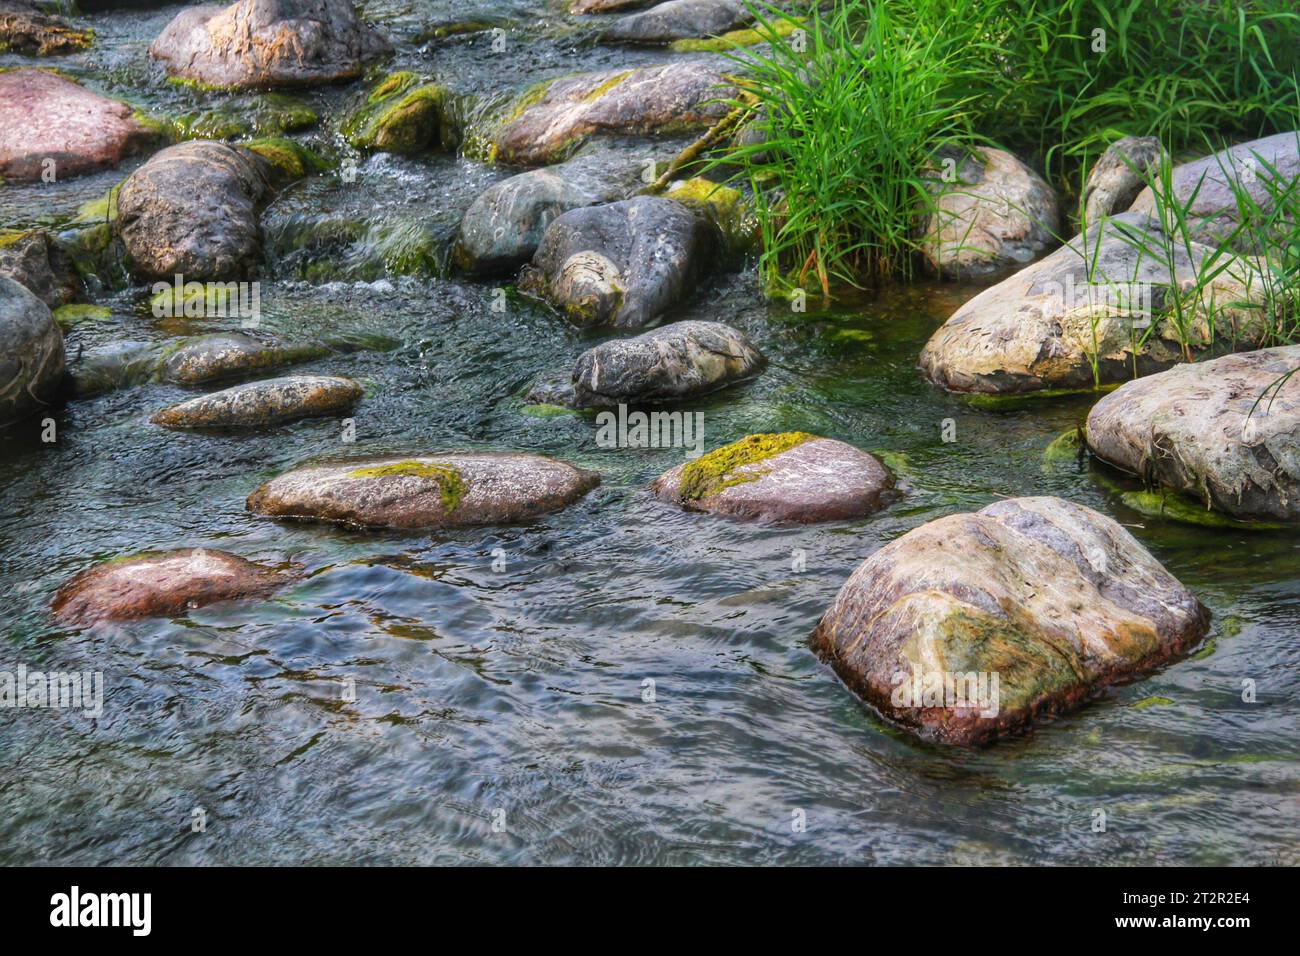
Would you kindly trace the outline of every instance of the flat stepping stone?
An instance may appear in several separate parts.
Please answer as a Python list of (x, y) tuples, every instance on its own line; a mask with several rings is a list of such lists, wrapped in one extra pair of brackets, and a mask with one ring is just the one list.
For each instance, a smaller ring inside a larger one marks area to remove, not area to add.
[(163, 359), (160, 372), (163, 380), (178, 384), (199, 384), (222, 379), (247, 375), (331, 355), (331, 350), (323, 345), (312, 343), (291, 345), (262, 339), (243, 333), (216, 333), (187, 340)]
[(1126, 530), (1106, 515), (1052, 496), (1002, 500), (976, 513), (955, 514), (931, 521), (880, 548), (856, 569), (819, 622), (811, 642), (847, 684), (880, 713), (927, 740), (960, 745), (981, 743), (1024, 728), (1038, 717), (1071, 710), (1105, 686), (1134, 677), (1192, 648), (1208, 631), (1209, 612)]
[(651, 488), (660, 500), (691, 510), (765, 522), (813, 523), (865, 517), (883, 508), (894, 496), (894, 477), (886, 467), (872, 455), (843, 442), (798, 432), (752, 435), (673, 468), (652, 482)]
[(1244, 520), (1300, 522), (1300, 378), (1290, 374), (1300, 367), (1300, 345), (1226, 355), (1216, 360), (1177, 366), (1161, 373), (1127, 383), (1098, 402), (1088, 416), (1086, 434), (1089, 449), (1101, 460), (1185, 494), (1210, 509)]
[(270, 569), (221, 550), (200, 548), (138, 555), (97, 565), (74, 576), (59, 589), (51, 606), (56, 618), (79, 625), (160, 616), (172, 617), (218, 601), (264, 596), (292, 581), (294, 575)]
[(24, 68), (0, 72), (0, 179), (17, 182), (40, 180), (47, 170), (53, 172), (56, 182), (117, 166), (124, 159), (157, 143), (157, 133), (135, 118), (133, 109), (127, 104), (104, 97), (54, 73)]
[(250, 382), (207, 395), (203, 395), (163, 409), (154, 415), (150, 421), (171, 428), (199, 428), (257, 426), (285, 422), (301, 418), (325, 416), (347, 411), (363, 394), (363, 387), (353, 380), (341, 377), (303, 375)]
[(517, 523), (569, 506), (599, 484), (600, 475), (550, 458), (531, 454), (473, 452), (414, 457), (395, 457), (297, 468), (263, 484), (247, 498), (248, 510), (273, 517), (332, 522), (352, 527), (418, 530)]

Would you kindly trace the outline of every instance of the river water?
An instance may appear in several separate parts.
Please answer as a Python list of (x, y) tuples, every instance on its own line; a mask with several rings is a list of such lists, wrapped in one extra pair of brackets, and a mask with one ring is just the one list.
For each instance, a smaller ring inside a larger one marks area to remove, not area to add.
[[(536, 417), (518, 397), (535, 376), (564, 366), (597, 340), (513, 293), (498, 312), (492, 284), (385, 272), (364, 241), (311, 273), (312, 256), (285, 239), (311, 217), (356, 217), (445, 237), (474, 196), (503, 173), (460, 158), (365, 159), (354, 184), (327, 175), (292, 189), (264, 217), (273, 255), (262, 288), (263, 325), (291, 336), (348, 337), (392, 347), (339, 354), (305, 368), (356, 377), (366, 385), (352, 445), (332, 418), (237, 434), (174, 433), (148, 424), (152, 412), (189, 394), (175, 385), (143, 384), (72, 402), (56, 414), (58, 441), (45, 444), (34, 427), (0, 437), (1, 666), (103, 672), (107, 697), (98, 719), (59, 710), (0, 710), (0, 863), (1203, 863), (1296, 863), (1300, 809), (1300, 550), (1293, 535), (1186, 526), (1128, 509), (1121, 495), (1137, 486), (1078, 459), (1044, 460), (1046, 446), (1086, 416), (1088, 396), (983, 406), (928, 386), (914, 365), (923, 341), (975, 288), (927, 284), (805, 315), (760, 299), (752, 269), (712, 279), (676, 317), (723, 320), (745, 331), (772, 361), (762, 377), (684, 407), (703, 413), (707, 448), (759, 431), (810, 430), (883, 454), (905, 483), (904, 499), (871, 520), (806, 528), (768, 528), (682, 513), (653, 501), (646, 483), (683, 459), (682, 449), (600, 449), (593, 414)], [(1116, 516), (1214, 612), (1213, 632), (1201, 651), (1014, 740), (972, 752), (928, 746), (881, 723), (806, 647), (814, 622), (858, 562), (886, 542), (930, 519), (1019, 494), (1058, 494)], [(244, 512), (244, 497), (264, 480), (308, 458), (454, 448), (510, 449), (548, 454), (601, 472), (603, 485), (575, 506), (526, 526), (421, 536), (270, 522)], [(466, 94), (496, 94), (556, 74), (665, 56), (582, 44), (557, 6), (472, 0), (460, 3), (369, 3), (366, 11), (399, 46), (394, 65), (426, 71)], [(47, 606), (61, 580), (95, 562), (140, 550), (216, 546), (265, 563), (295, 562), (305, 577), (267, 601), (206, 607), (181, 618), (84, 633), (56, 626)], [(90, 15), (99, 45), (57, 64), (95, 88), (156, 110), (176, 112), (222, 98), (166, 84), (143, 51), (179, 7)], [(77, 326), (66, 342), (74, 365), (108, 349), (226, 327), (220, 320), (154, 320), (141, 288), (98, 293), (113, 316)], [(1, 226), (60, 223), (123, 176), (119, 171), (52, 186), (0, 187)], [(431, 44), (415, 39), (431, 22), (488, 16), (510, 22), (504, 56), (484, 33)], [(319, 139), (360, 88), (303, 93), (324, 118)]]

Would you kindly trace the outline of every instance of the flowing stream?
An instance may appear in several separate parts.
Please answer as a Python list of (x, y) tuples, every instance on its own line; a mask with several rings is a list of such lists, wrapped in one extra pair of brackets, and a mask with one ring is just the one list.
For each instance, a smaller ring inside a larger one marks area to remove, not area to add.
[[(1048, 444), (1085, 417), (1090, 397), (982, 404), (932, 388), (914, 364), (925, 339), (977, 287), (925, 284), (803, 315), (759, 296), (752, 268), (711, 278), (674, 318), (720, 319), (746, 332), (772, 362), (763, 376), (685, 407), (703, 413), (707, 449), (758, 431), (808, 430), (878, 452), (901, 476), (907, 496), (870, 520), (804, 528), (764, 527), (680, 512), (653, 500), (646, 483), (684, 458), (682, 449), (598, 448), (594, 414), (530, 415), (519, 394), (537, 375), (563, 367), (597, 340), (513, 292), (498, 312), (493, 283), (387, 273), (383, 242), (397, 228), (444, 240), (474, 196), (507, 172), (451, 156), (364, 158), (352, 184), (328, 173), (289, 189), (264, 215), (271, 261), (261, 289), (263, 326), (297, 336), (346, 338), (373, 345), (301, 367), (363, 381), (352, 446), (332, 417), (236, 434), (170, 432), (147, 422), (153, 411), (193, 393), (175, 385), (141, 384), (70, 402), (56, 414), (58, 441), (44, 444), (35, 431), (0, 438), (0, 666), (104, 672), (106, 701), (98, 719), (60, 710), (0, 710), (0, 863), (1101, 863), (1296, 864), (1300, 792), (1300, 545), (1294, 535), (1187, 526), (1128, 507), (1139, 485), (1074, 456), (1044, 458)], [(879, 721), (806, 646), (816, 619), (860, 560), (924, 521), (1020, 494), (1057, 494), (1115, 516), (1213, 611), (1213, 631), (1199, 652), (1020, 737), (980, 751), (929, 747)], [(365, 533), (260, 519), (245, 512), (244, 497), (264, 480), (310, 458), (454, 448), (510, 449), (548, 454), (601, 472), (603, 484), (575, 506), (525, 526), (424, 535)], [(387, 69), (425, 71), (463, 94), (499, 95), (549, 76), (671, 55), (584, 43), (561, 8), (541, 0), (383, 1), (362, 6), (398, 49)], [(210, 606), (183, 617), (86, 632), (57, 627), (47, 609), (59, 583), (92, 563), (144, 550), (214, 546), (266, 563), (295, 562), (305, 577), (268, 600)], [(94, 88), (156, 111), (179, 113), (223, 98), (165, 82), (144, 51), (179, 6), (88, 15), (96, 46), (54, 64)], [(145, 287), (95, 295), (113, 314), (78, 325), (66, 338), (70, 360), (225, 327), (220, 320), (153, 319)], [(59, 225), (126, 175), (131, 165), (63, 184), (0, 187), (0, 226)], [(320, 217), (363, 219), (374, 227), (350, 246), (321, 253), (294, 242), (304, 223)], [(304, 140), (326, 138), (364, 84), (295, 93), (323, 117)], [(483, 32), (425, 43), (417, 37), (436, 22), (482, 18), (507, 24), (505, 53)]]

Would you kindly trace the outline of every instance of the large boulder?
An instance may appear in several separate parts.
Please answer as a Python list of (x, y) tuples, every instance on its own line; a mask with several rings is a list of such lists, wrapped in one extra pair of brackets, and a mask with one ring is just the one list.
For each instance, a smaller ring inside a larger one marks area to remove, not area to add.
[(258, 426), (285, 422), (303, 418), (332, 415), (347, 411), (363, 394), (362, 386), (353, 380), (340, 377), (299, 375), (245, 383), (214, 393), (200, 396), (160, 410), (150, 421), (169, 428), (213, 428)]
[(0, 428), (28, 416), (55, 398), (61, 386), (65, 369), (65, 354), (62, 334), (46, 305), (29, 290), (11, 279), (0, 275)]
[(500, 274), (515, 271), (534, 255), (548, 226), (559, 216), (573, 209), (614, 201), (627, 195), (639, 180), (639, 170), (634, 160), (628, 156), (599, 151), (580, 155), (555, 166), (523, 172), (492, 185), (475, 199), (462, 219), (452, 254), (454, 264), (466, 273), (477, 275)]
[[(1211, 245), (1228, 239), (1240, 225), (1241, 215), (1238, 193), (1249, 194), (1250, 203), (1266, 210), (1272, 209), (1277, 194), (1286, 192), (1300, 173), (1300, 132), (1286, 132), (1240, 144), (1203, 158), (1173, 168), (1171, 180), (1173, 201), (1185, 208), (1189, 231), (1194, 239)], [(1140, 192), (1130, 207), (1130, 211), (1155, 214), (1158, 208), (1154, 191), (1149, 186)], [(1239, 246), (1244, 251), (1255, 251), (1248, 236)]]
[(130, 106), (100, 95), (54, 73), (26, 68), (0, 71), (0, 180), (33, 181), (53, 176), (55, 182), (116, 166), (128, 156), (150, 148), (158, 139), (156, 131), (136, 118)]
[(1084, 222), (1097, 222), (1103, 217), (1127, 211), (1138, 195), (1157, 174), (1167, 155), (1157, 137), (1126, 136), (1118, 140), (1107, 148), (1090, 171), (1083, 190)]
[(61, 54), (79, 51), (91, 45), (92, 31), (75, 28), (62, 18), (43, 12), (36, 4), (19, 0), (0, 0), (0, 52), (10, 51), (25, 54), (44, 55)]
[(735, 94), (735, 86), (715, 68), (701, 61), (684, 60), (664, 65), (590, 73), (548, 81), (524, 94), (489, 133), (489, 158), (502, 163), (524, 166), (546, 165), (562, 161), (595, 134), (633, 135), (682, 133), (714, 124), (728, 112), (724, 99)]
[(359, 77), (368, 61), (392, 51), (389, 42), (359, 18), (351, 0), (241, 0), (228, 6), (204, 5), (184, 9), (150, 45), (149, 54), (162, 63), (169, 74), (212, 86), (227, 88), (259, 88), (312, 85)]
[(603, 41), (644, 44), (667, 44), (679, 39), (717, 36), (752, 22), (754, 17), (743, 0), (668, 0), (647, 10), (623, 16), (601, 31), (600, 36)]
[(246, 149), (210, 141), (194, 140), (163, 149), (128, 177), (118, 192), (116, 230), (123, 242), (133, 274), (144, 279), (171, 279), (179, 273), (187, 281), (240, 278), (255, 272), (261, 260), (262, 245), (258, 214), (271, 189), (270, 171), (262, 159)]
[(577, 501), (601, 481), (598, 474), (546, 457), (526, 454), (463, 452), (402, 458), (397, 457), (297, 468), (265, 483), (247, 498), (248, 510), (273, 517), (333, 522), (353, 527), (415, 530), (517, 523), (557, 510)]
[(80, 282), (70, 260), (44, 230), (0, 232), (0, 274), (20, 283), (34, 293), (51, 309), (70, 303), (76, 298), (80, 290)]
[(953, 278), (982, 275), (1028, 263), (1055, 244), (1060, 225), (1059, 207), (1055, 193), (1043, 179), (1017, 158), (1002, 150), (989, 147), (977, 147), (968, 153), (943, 154), (939, 159), (951, 162), (956, 182), (948, 183), (941, 178), (927, 178), (933, 192), (933, 207), (923, 227), (921, 250), (931, 269)]
[(686, 509), (772, 523), (781, 522), (809, 523), (860, 518), (882, 509), (891, 499), (895, 478), (877, 458), (846, 443), (800, 432), (751, 435), (671, 469), (652, 482), (651, 488), (659, 499)]
[(1300, 379), (1293, 374), (1300, 368), (1300, 345), (1228, 355), (1211, 361), (1182, 365), (1149, 377), (1127, 383), (1098, 402), (1087, 417), (1086, 442), (1096, 457), (1203, 502), (1205, 506), (1237, 518), (1300, 522)]
[(1199, 602), (1117, 522), (1088, 508), (1051, 496), (1002, 500), (978, 512), (951, 515), (926, 523), (879, 549), (857, 568), (818, 623), (811, 641), (842, 679), (879, 712), (929, 740), (973, 745), (1023, 727), (1039, 716), (1069, 710), (1106, 685), (1133, 677), (1191, 648), (1206, 633), (1209, 615)]
[(921, 353), (920, 365), (931, 381), (954, 391), (1017, 393), (1047, 389), (1078, 388), (1119, 381), (1170, 366), (1220, 341), (1233, 341), (1244, 347), (1260, 340), (1268, 324), (1261, 308), (1264, 298), (1258, 273), (1244, 260), (1216, 260), (1224, 267), (1186, 307), (1186, 343), (1182, 341), (1169, 308), (1171, 289), (1193, 290), (1200, 266), (1214, 251), (1193, 242), (1189, 251), (1177, 238), (1173, 243), (1173, 269), (1168, 268), (1164, 234), (1158, 221), (1131, 211), (1090, 225), (1088, 230), (1048, 256), (969, 299), (931, 338)]
[(221, 550), (199, 548), (144, 554), (100, 564), (76, 575), (59, 589), (51, 606), (56, 617), (69, 623), (83, 625), (158, 616), (179, 616), (187, 611), (220, 601), (264, 596), (292, 581), (292, 575), (264, 567)]
[(234, 333), (215, 333), (183, 341), (166, 355), (160, 363), (159, 378), (177, 384), (194, 385), (225, 379), (241, 377), (323, 357), (332, 353), (327, 346), (313, 342), (290, 344), (238, 332)]
[(718, 230), (705, 218), (678, 202), (659, 197), (639, 196), (629, 200), (571, 210), (559, 216), (547, 227), (531, 264), (520, 279), (520, 290), (542, 296), (578, 327), (606, 326), (623, 329), (641, 328), (661, 317), (684, 297), (718, 251)]
[(764, 367), (766, 359), (742, 332), (718, 322), (682, 321), (658, 328), (634, 337), (611, 340), (591, 348), (579, 357), (569, 378), (557, 383), (541, 383), (529, 393), (532, 401), (582, 408), (674, 400), (699, 396), (754, 375)]

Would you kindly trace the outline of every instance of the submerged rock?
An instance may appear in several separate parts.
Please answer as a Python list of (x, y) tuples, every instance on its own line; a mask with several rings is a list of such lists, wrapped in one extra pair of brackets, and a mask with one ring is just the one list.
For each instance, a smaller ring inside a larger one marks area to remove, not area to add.
[(645, 7), (653, 4), (655, 0), (572, 0), (568, 8), (570, 13), (576, 15), (610, 13), (630, 9)]
[(444, 87), (433, 83), (424, 83), (412, 72), (398, 72), (384, 79), (370, 94), (364, 106), (343, 122), (341, 129), (349, 144), (356, 148), (403, 154), (413, 154), (431, 149), (451, 147), (455, 141), (455, 133), (444, 110), (448, 94)]
[(943, 154), (942, 158), (955, 164), (956, 183), (933, 180), (935, 208), (923, 228), (922, 251), (931, 268), (951, 278), (986, 274), (1031, 261), (1055, 243), (1061, 220), (1056, 195), (1043, 179), (1010, 153), (990, 147), (976, 147), (969, 155)]
[(196, 140), (165, 148), (127, 178), (117, 196), (117, 217), (114, 228), (123, 241), (133, 274), (143, 279), (171, 279), (178, 273), (187, 281), (238, 278), (254, 273), (261, 259), (261, 238), (257, 215), (270, 190), (270, 172), (259, 157), (243, 149), (216, 142)]
[(636, 135), (681, 133), (715, 124), (729, 109), (722, 101), (735, 93), (735, 86), (718, 71), (704, 62), (683, 60), (664, 65), (583, 74), (550, 81), (525, 93), (491, 133), (489, 158), (502, 163), (525, 166), (547, 165), (563, 160), (594, 134)]
[(8, 51), (41, 56), (74, 52), (84, 49), (90, 45), (93, 35), (91, 31), (78, 29), (72, 26), (63, 18), (45, 13), (33, 3), (16, 0), (0, 0), (0, 52)]
[(80, 625), (158, 616), (173, 616), (220, 601), (264, 596), (292, 581), (292, 575), (269, 569), (221, 550), (199, 548), (145, 554), (100, 564), (78, 574), (59, 588), (51, 608), (59, 619)]
[(1157, 174), (1166, 154), (1158, 138), (1127, 136), (1110, 145), (1092, 168), (1086, 181), (1083, 194), (1085, 222), (1097, 222), (1103, 217), (1126, 211), (1153, 176)]
[[(1192, 288), (1199, 266), (1213, 250), (1193, 242), (1189, 253), (1180, 240), (1173, 240), (1173, 271), (1163, 264), (1165, 236), (1158, 221), (1131, 211), (1099, 222), (1055, 252), (973, 297), (934, 333), (922, 352), (919, 365), (932, 382), (953, 390), (995, 393), (1019, 393), (1046, 389), (1079, 388), (1124, 380), (1181, 362), (1187, 357), (1167, 301), (1171, 287)], [(1198, 301), (1187, 303), (1187, 347), (1195, 352), (1211, 346), (1211, 339), (1246, 346), (1261, 339), (1268, 324), (1261, 308), (1264, 298), (1258, 274), (1245, 260), (1218, 260), (1227, 267), (1206, 286)]]
[(100, 95), (54, 73), (24, 68), (0, 72), (0, 179), (13, 181), (62, 180), (116, 166), (129, 156), (151, 147), (158, 141), (158, 132), (135, 117), (130, 106)]
[(512, 272), (533, 257), (548, 226), (562, 214), (576, 208), (615, 201), (630, 192), (638, 181), (639, 169), (629, 157), (599, 152), (577, 156), (563, 164), (521, 173), (494, 184), (477, 197), (463, 216), (452, 255), (454, 263), (463, 271), (476, 276)]
[(1087, 418), (1086, 440), (1091, 452), (1099, 458), (1151, 481), (1156, 481), (1235, 518), (1300, 522), (1300, 379), (1293, 374), (1300, 366), (1300, 345), (1230, 355), (1210, 361), (1178, 366), (1150, 377), (1126, 383), (1096, 404)]
[(362, 73), (365, 63), (392, 50), (390, 43), (359, 18), (351, 0), (240, 0), (226, 7), (215, 4), (194, 6), (179, 13), (149, 47), (150, 56), (162, 62), (169, 74), (206, 85), (228, 88), (257, 88), (310, 85), (355, 78)]
[(348, 410), (363, 394), (362, 386), (353, 380), (341, 377), (301, 375), (249, 382), (161, 409), (150, 421), (171, 428), (199, 428), (255, 426), (279, 423), (302, 418), (332, 415)]
[(63, 337), (47, 306), (29, 290), (11, 279), (0, 275), (0, 427), (7, 426), (35, 412), (56, 397), (64, 377), (65, 361)]
[(626, 329), (647, 326), (682, 300), (717, 249), (717, 233), (706, 220), (678, 202), (657, 197), (639, 196), (629, 200), (572, 210), (557, 217), (546, 230), (529, 269), (521, 277), (520, 290), (541, 295), (579, 327), (606, 326)]
[(531, 401), (575, 407), (595, 407), (631, 403), (663, 401), (702, 395), (758, 373), (767, 361), (745, 334), (722, 323), (684, 320), (633, 337), (610, 340), (588, 350), (577, 359), (571, 377), (557, 386), (543, 383), (529, 392)]
[(70, 303), (78, 296), (81, 284), (70, 261), (49, 234), (43, 230), (0, 232), (0, 276), (6, 276), (21, 284), (34, 293), (51, 309)]
[(163, 359), (160, 373), (163, 380), (179, 384), (200, 384), (225, 378), (238, 377), (323, 357), (332, 353), (328, 347), (315, 343), (290, 345), (262, 339), (243, 333), (215, 333), (186, 341)]
[(623, 16), (601, 31), (600, 38), (605, 41), (645, 44), (666, 44), (679, 39), (717, 36), (752, 22), (754, 17), (743, 0), (667, 0), (647, 10)]
[(598, 474), (546, 457), (526, 454), (461, 452), (408, 458), (396, 457), (297, 468), (262, 485), (247, 498), (248, 510), (273, 517), (326, 521), (354, 527), (414, 530), (515, 523), (563, 508), (582, 497), (600, 482)]
[(877, 458), (846, 443), (799, 432), (751, 435), (669, 470), (650, 485), (658, 499), (687, 509), (761, 521), (809, 523), (860, 518), (878, 511), (890, 501), (895, 478)]
[(977, 513), (956, 514), (934, 520), (883, 546), (856, 569), (818, 624), (811, 641), (842, 679), (879, 712), (926, 738), (952, 744), (978, 744), (1023, 727), (1037, 717), (1072, 709), (1103, 686), (1140, 674), (1191, 648), (1207, 632), (1209, 612), (1118, 523), (1090, 509), (1051, 496), (1001, 500)]
[[(1172, 200), (1185, 209), (1189, 231), (1196, 241), (1213, 244), (1230, 237), (1241, 221), (1238, 192), (1250, 196), (1250, 202), (1266, 210), (1271, 209), (1277, 193), (1285, 193), (1300, 174), (1300, 132), (1286, 132), (1240, 144), (1193, 162), (1180, 165), (1172, 170)], [(1130, 207), (1130, 211), (1157, 215), (1156, 197), (1149, 186), (1141, 191)], [(1248, 240), (1237, 244), (1244, 250), (1252, 251)]]

